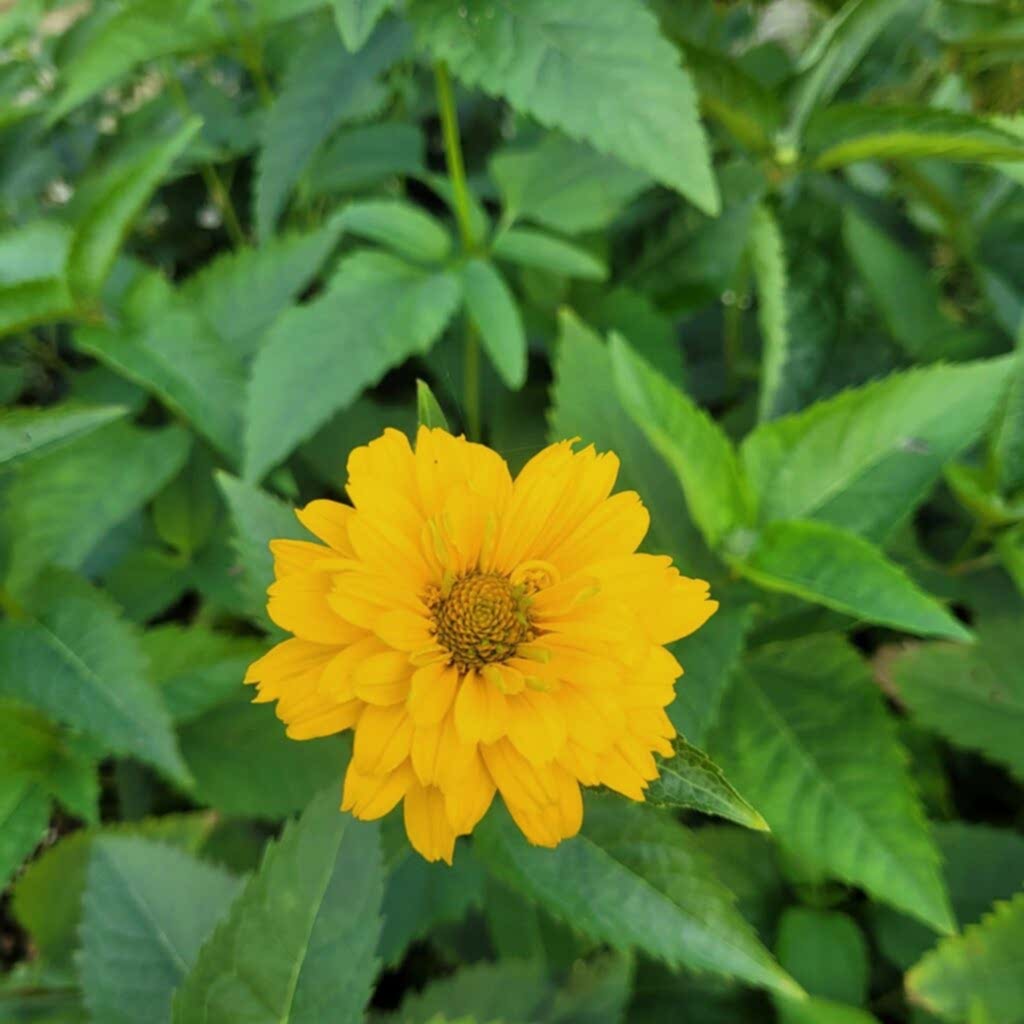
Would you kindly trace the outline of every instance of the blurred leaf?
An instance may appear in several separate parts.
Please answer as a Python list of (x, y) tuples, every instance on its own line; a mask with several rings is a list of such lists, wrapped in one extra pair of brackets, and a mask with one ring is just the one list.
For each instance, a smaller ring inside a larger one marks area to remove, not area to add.
[(441, 407), (428, 384), (421, 379), (417, 379), (417, 406), (418, 422), (420, 426), (449, 430), (447, 419)]
[(800, 1002), (776, 997), (775, 1001), (779, 1024), (879, 1024), (879, 1020), (873, 1015), (858, 1008), (820, 998), (813, 998)]
[(74, 303), (67, 280), (67, 261), (72, 239), (72, 231), (63, 224), (51, 221), (36, 221), (0, 233), (0, 336), (26, 328), (34, 324), (66, 318), (74, 311)]
[(206, 544), (212, 534), (223, 506), (220, 496), (213, 479), (214, 462), (203, 447), (194, 446), (185, 467), (154, 499), (152, 509), (153, 524), (161, 540), (180, 554), (189, 558)]
[(916, 634), (970, 641), (971, 633), (937, 601), (918, 588), (900, 566), (886, 558), (878, 548), (852, 532), (825, 522), (792, 520), (767, 524), (757, 537), (752, 549), (728, 561), (739, 573), (765, 589), (790, 594), (861, 619)]
[(50, 802), (44, 790), (30, 777), (24, 774), (6, 774), (0, 777), (0, 885), (5, 889), (9, 880), (42, 839), (48, 826), (50, 815)]
[[(324, 295), (279, 317), (269, 332), (255, 362), (248, 397), (248, 420), (246, 430), (246, 478), (256, 481), (324, 423), (331, 414), (349, 405), (363, 389), (377, 382), (387, 370), (412, 355), (428, 350), (454, 312), (459, 296), (458, 278), (448, 272), (429, 273), (380, 252), (358, 252), (345, 258)], [(298, 407), (293, 399), (298, 393), (306, 397)], [(296, 346), (301, 346), (302, 360), (295, 359)]]
[(635, 196), (649, 184), (649, 178), (632, 167), (554, 132), (549, 132), (529, 146), (501, 150), (490, 160), (490, 173), (501, 194), (504, 220), (510, 224), (519, 219), (526, 219), (569, 235), (600, 229), (610, 223)]
[(340, 217), (343, 226), (357, 236), (374, 241), (393, 250), (399, 255), (414, 261), (440, 263), (446, 260), (451, 250), (451, 237), (448, 231), (431, 215), (419, 207), (402, 200), (386, 199), (371, 199), (352, 203), (346, 207)]
[(589, 937), (624, 951), (635, 947), (664, 962), (736, 977), (760, 987), (799, 994), (792, 981), (780, 970), (731, 906), (727, 892), (719, 886), (701, 857), (694, 852), (687, 832), (675, 822), (616, 800), (610, 805), (588, 800), (585, 834), (563, 842), (552, 851), (529, 846), (504, 811), (493, 811), (476, 831), (474, 846), (486, 865), (498, 878)]
[(378, 828), (340, 813), (335, 790), (317, 797), (297, 822), (287, 825), (279, 841), (269, 846), (260, 867), (233, 906), (228, 917), (203, 946), (196, 964), (175, 996), (173, 1019), (181, 1024), (234, 1024), (317, 1024), (328, 1016), (338, 1024), (360, 1022), (375, 980), (383, 882)]
[[(416, 0), (408, 7), (421, 43), (469, 85), (508, 99), (513, 107), (623, 160), (682, 193), (710, 216), (718, 212), (718, 196), (692, 82), (679, 65), (675, 49), (660, 36), (656, 19), (636, 0), (625, 0), (611, 8), (597, 0), (522, 0), (513, 7), (496, 7), (487, 0), (472, 0), (458, 8), (443, 0)], [(600, 95), (600, 110), (593, 102)]]
[(495, 238), (492, 248), (493, 255), (498, 259), (571, 277), (596, 280), (603, 280), (607, 275), (607, 269), (603, 263), (584, 249), (551, 235), (535, 230), (519, 228), (511, 228), (504, 231)]
[(356, 52), (365, 45), (377, 22), (392, 5), (392, 0), (332, 0), (332, 4), (336, 23), (342, 39), (349, 51)]
[(117, 406), (86, 406), (70, 402), (65, 402), (55, 407), (35, 408), (23, 407), (0, 410), (0, 468), (8, 470), (19, 465), (21, 461), (46, 454), (65, 443), (89, 433), (125, 415), (126, 410)]
[(176, 847), (137, 837), (103, 837), (93, 844), (83, 904), (82, 949), (79, 970), (86, 1004), (95, 1019), (115, 1024), (132, 1024), (143, 1019), (158, 1024), (170, 1021), (172, 994), (195, 961), (200, 946), (238, 893), (239, 882), (221, 869), (194, 859)]
[(858, 161), (885, 159), (937, 159), (952, 161), (987, 163), (1024, 160), (1024, 140), (982, 118), (950, 111), (908, 106), (888, 106), (850, 104), (831, 106), (819, 113), (807, 126), (805, 144), (816, 169), (827, 170)]
[(57, 964), (69, 962), (78, 943), (82, 901), (91, 851), (96, 838), (107, 836), (141, 836), (176, 845), (184, 850), (195, 852), (209, 834), (214, 824), (213, 814), (196, 812), (188, 815), (171, 815), (139, 822), (124, 822), (81, 830), (63, 837), (28, 866), (13, 888), (13, 907), (16, 918), (32, 937), (33, 943), (45, 959)]
[(208, 263), (181, 286), (179, 293), (183, 301), (208, 322), (220, 338), (232, 348), (238, 357), (247, 358), (255, 353), (263, 333), (280, 313), (290, 306), (314, 278), (340, 237), (343, 225), (341, 217), (334, 217), (321, 228), (310, 232), (280, 235), (257, 247), (249, 247), (226, 252)]
[(992, 453), (1001, 489), (1007, 494), (1024, 487), (1024, 340), (1018, 347), (1009, 372), (1010, 379), (1002, 412), (992, 438)]
[(120, 619), (111, 600), (71, 573), (52, 569), (43, 575), (25, 596), (26, 618), (0, 622), (0, 659), (8, 668), (0, 678), (0, 693), (23, 700), (60, 722), (85, 731), (103, 743), (106, 750), (134, 756), (150, 764), (181, 785), (190, 779), (180, 755), (167, 712), (147, 675), (147, 665), (133, 630)]
[(484, 348), (503, 381), (509, 388), (518, 389), (525, 383), (527, 368), (527, 341), (518, 307), (502, 276), (491, 263), (478, 259), (471, 259), (462, 266), (462, 288), (468, 313), (479, 333)]
[(376, 77), (403, 55), (408, 45), (408, 32), (399, 21), (379, 25), (357, 54), (348, 53), (334, 32), (317, 32), (302, 46), (293, 51), (281, 88), (265, 123), (263, 144), (257, 159), (254, 198), (254, 216), (259, 237), (265, 239), (272, 235), (289, 193), (309, 165), (315, 151), (339, 125), (363, 113), (377, 94)]
[(708, 414), (682, 391), (672, 385), (635, 355), (621, 336), (612, 335), (610, 350), (619, 398), (636, 425), (674, 471), (685, 494), (688, 507), (709, 546), (716, 547), (728, 532), (749, 520), (750, 514), (746, 484), (730, 440)]
[(417, 124), (387, 121), (343, 130), (326, 143), (314, 156), (308, 172), (309, 186), (314, 194), (364, 188), (395, 175), (413, 176), (425, 172), (423, 133)]
[(68, 278), (72, 292), (80, 299), (95, 296), (105, 281), (119, 249), (133, 222), (175, 162), (201, 128), (201, 122), (194, 118), (187, 121), (171, 136), (148, 149), (141, 155), (118, 164), (105, 174), (76, 223), (68, 257)]
[(828, 635), (767, 647), (753, 654), (727, 695), (709, 748), (737, 785), (757, 804), (782, 847), (816, 867), (849, 883), (864, 886), (873, 895), (948, 933), (954, 924), (939, 870), (939, 861), (906, 769), (906, 758), (866, 666), (841, 639)]
[(997, 903), (991, 913), (960, 935), (947, 938), (921, 960), (906, 976), (907, 991), (913, 1001), (949, 1020), (957, 1021), (974, 1020), (979, 1010), (990, 1015), (992, 1020), (1010, 1024), (1024, 1019), (1024, 975), (1020, 970), (1020, 951), (1024, 943), (1024, 892), (1008, 902)]
[(649, 785), (645, 794), (645, 801), (653, 806), (694, 809), (706, 814), (719, 816), (756, 830), (768, 830), (767, 824), (758, 812), (736, 792), (719, 767), (702, 751), (691, 745), (680, 735), (673, 740), (675, 752), (671, 758), (656, 756), (659, 774)]
[(670, 382), (679, 384), (687, 379), (682, 346), (673, 318), (660, 310), (645, 294), (627, 287), (619, 287), (603, 295), (598, 305), (588, 311), (589, 321), (594, 328), (603, 332), (617, 331), (627, 336), (634, 351)]
[(7, 579), (12, 587), (24, 586), (47, 562), (77, 569), (105, 534), (141, 506), (179, 471), (188, 454), (189, 436), (177, 426), (147, 431), (116, 421), (34, 459), (20, 468), (6, 495), (9, 525), (18, 542), (12, 549)]
[(927, 495), (941, 473), (942, 466), (979, 437), (995, 411), (1006, 377), (1005, 359), (960, 365), (923, 368), (894, 375), (819, 403), (802, 412), (757, 427), (741, 445), (742, 462), (760, 502), (761, 521), (813, 517), (853, 531), (881, 543)]
[(1020, 671), (1024, 648), (1019, 622), (1010, 617), (1002, 620), (980, 621), (977, 626), (978, 643), (969, 648), (937, 643), (916, 645), (899, 654), (890, 667), (891, 675), (900, 697), (917, 720), (955, 744), (976, 750), (1004, 765), (1019, 779), (1024, 781), (1024, 748), (1019, 740), (1024, 728), (1024, 678)]
[(869, 957), (866, 940), (854, 920), (844, 913), (794, 906), (786, 910), (780, 921), (776, 950), (780, 962), (811, 995), (855, 1006), (865, 1005), (868, 988)]

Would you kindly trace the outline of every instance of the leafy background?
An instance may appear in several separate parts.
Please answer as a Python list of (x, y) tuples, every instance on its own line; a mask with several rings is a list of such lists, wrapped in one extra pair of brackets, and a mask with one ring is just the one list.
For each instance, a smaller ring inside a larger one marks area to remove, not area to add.
[[(851, 0), (847, 3), (602, 0), (22, 0), (0, 4), (0, 479), (3, 590), (0, 629), (0, 1020), (71, 1023), (331, 1022), (710, 1022), (1011, 1024), (1024, 1020), (1024, 633), (1024, 247), (1024, 7), (1016, 0)], [(528, 847), (496, 810), (446, 869), (412, 856), (395, 820), (369, 826), (336, 813), (346, 740), (287, 741), (270, 708), (251, 704), (240, 682), (245, 666), (278, 637), (264, 613), (271, 536), (302, 536), (289, 508), (315, 496), (342, 496), (346, 452), (390, 425), (412, 432), (418, 419), (449, 424), (492, 443), (516, 468), (549, 439), (574, 436), (615, 451), (654, 515), (649, 546), (711, 582), (722, 611), (677, 652), (688, 670), (670, 713), (685, 738), (644, 807), (593, 793), (582, 835), (551, 852)]]

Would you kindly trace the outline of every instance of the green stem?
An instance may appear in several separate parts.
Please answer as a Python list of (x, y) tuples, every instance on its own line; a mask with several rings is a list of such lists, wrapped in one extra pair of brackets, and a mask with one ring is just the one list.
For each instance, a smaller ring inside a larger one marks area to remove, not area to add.
[[(445, 151), (446, 163), (452, 190), (452, 199), (459, 236), (465, 253), (470, 256), (475, 250), (470, 209), (470, 202), (453, 91), (449, 74), (445, 62), (438, 62), (435, 67), (436, 87)], [(463, 372), (463, 390), (467, 432), (472, 440), (479, 439), (481, 431), (480, 396), (480, 359), (478, 339), (471, 323), (467, 317), (465, 328)]]

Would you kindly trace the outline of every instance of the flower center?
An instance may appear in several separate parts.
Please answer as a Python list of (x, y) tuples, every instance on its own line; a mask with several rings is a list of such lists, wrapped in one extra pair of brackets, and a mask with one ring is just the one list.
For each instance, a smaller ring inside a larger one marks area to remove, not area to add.
[(495, 573), (472, 572), (457, 578), (427, 595), (427, 602), (433, 613), (434, 630), (437, 642), (450, 653), (452, 663), (464, 672), (492, 662), (503, 661), (513, 656), (519, 644), (533, 638), (533, 634), (527, 613), (529, 598), (525, 587), (513, 585), (506, 577)]

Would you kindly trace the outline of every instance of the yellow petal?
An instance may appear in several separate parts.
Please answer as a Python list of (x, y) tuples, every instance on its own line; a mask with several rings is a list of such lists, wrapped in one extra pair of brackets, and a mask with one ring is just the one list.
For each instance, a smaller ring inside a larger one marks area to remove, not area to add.
[(356, 665), (352, 673), (352, 685), (356, 696), (370, 704), (389, 705), (404, 702), (409, 692), (410, 680), (413, 670), (407, 657), (404, 653), (396, 651), (387, 651), (367, 657)]
[(443, 860), (451, 865), (456, 834), (447, 817), (443, 795), (437, 787), (426, 787), (414, 782), (406, 793), (403, 806), (405, 828), (411, 844), (427, 861)]
[(348, 701), (356, 696), (353, 678), (354, 669), (364, 660), (386, 649), (377, 637), (369, 635), (334, 655), (324, 668), (319, 683), (319, 688), (325, 695), (333, 698), (337, 701)]
[(559, 696), (527, 689), (507, 701), (507, 735), (518, 751), (534, 764), (543, 764), (556, 758), (565, 744), (567, 732), (565, 719)]
[(439, 723), (449, 711), (458, 689), (459, 677), (458, 669), (440, 661), (418, 669), (413, 673), (407, 705), (410, 713), (417, 725), (426, 726)]
[(496, 787), (479, 752), (474, 751), (472, 757), (463, 767), (457, 779), (452, 779), (443, 789), (448, 818), (457, 834), (461, 835), (469, 834), (484, 815), (492, 802)]
[(497, 687), (483, 679), (476, 671), (470, 671), (463, 677), (455, 702), (455, 721), (460, 735), (466, 743), (492, 743), (504, 735), (506, 726), (506, 698)]
[(414, 652), (430, 645), (433, 641), (430, 619), (425, 616), (399, 608), (384, 613), (374, 622), (374, 632), (392, 648), (401, 651)]
[(366, 774), (382, 774), (392, 771), (409, 756), (413, 733), (412, 721), (401, 704), (385, 706), (367, 705), (356, 726), (353, 759), (359, 771)]
[(332, 582), (329, 574), (304, 572), (286, 576), (269, 587), (268, 615), (277, 625), (303, 639), (326, 644), (348, 644), (360, 638), (364, 631), (337, 615), (328, 602)]
[(311, 502), (295, 513), (302, 525), (336, 551), (348, 557), (354, 553), (348, 538), (347, 527), (354, 510), (350, 507), (334, 501), (319, 499)]
[(277, 579), (300, 572), (314, 571), (323, 563), (337, 558), (337, 554), (329, 548), (311, 542), (295, 540), (280, 539), (270, 541), (269, 546), (274, 558), (274, 571)]
[(363, 820), (374, 820), (384, 816), (396, 806), (415, 779), (410, 764), (406, 762), (389, 773), (378, 775), (368, 775), (361, 773), (352, 762), (346, 772), (341, 810), (352, 812), (354, 816)]
[[(286, 734), (292, 740), (305, 740), (334, 734), (351, 728), (358, 720), (363, 704), (358, 701), (351, 701), (340, 705), (323, 703), (320, 708), (307, 710), (304, 714), (292, 718), (288, 723)], [(279, 704), (279, 717), (284, 718), (280, 711)]]

